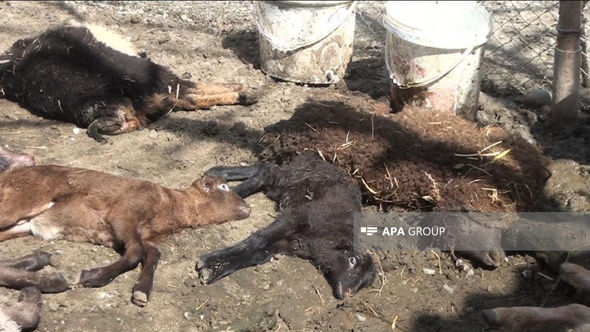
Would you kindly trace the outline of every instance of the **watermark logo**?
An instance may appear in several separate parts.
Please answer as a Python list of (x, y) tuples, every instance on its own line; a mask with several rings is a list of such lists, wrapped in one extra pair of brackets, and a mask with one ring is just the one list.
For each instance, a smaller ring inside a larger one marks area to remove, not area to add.
[(354, 240), (357, 245), (367, 250), (425, 250), (435, 248), (442, 250), (469, 251), (494, 251), (502, 249), (506, 251), (575, 251), (590, 250), (590, 212), (530, 212), (508, 213), (460, 212), (387, 212), (363, 211), (353, 215), (353, 224)]
[(376, 227), (370, 226), (368, 227), (361, 227), (361, 233), (365, 233), (367, 236), (371, 236), (378, 232), (378, 228)]

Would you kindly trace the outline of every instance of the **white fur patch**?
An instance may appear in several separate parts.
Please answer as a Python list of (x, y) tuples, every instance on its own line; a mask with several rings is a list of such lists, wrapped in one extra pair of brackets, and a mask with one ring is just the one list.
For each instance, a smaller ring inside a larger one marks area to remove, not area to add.
[(85, 27), (90, 30), (96, 40), (103, 43), (107, 46), (122, 53), (132, 56), (138, 57), (138, 51), (133, 44), (115, 32), (105, 27), (100, 25), (87, 23), (83, 23), (76, 21), (69, 21), (67, 24), (70, 26), (81, 27)]
[(0, 331), (5, 332), (20, 332), (21, 330), (19, 325), (8, 317), (0, 307)]
[(14, 234), (30, 232), (30, 228), (31, 224), (27, 221), (20, 220), (15, 226), (14, 226), (2, 232), (0, 232), (0, 234)]
[(45, 220), (43, 220), (41, 216), (37, 218), (31, 219), (30, 223), (30, 230), (33, 236), (41, 238), (44, 240), (51, 240), (60, 239), (62, 236), (62, 228)]

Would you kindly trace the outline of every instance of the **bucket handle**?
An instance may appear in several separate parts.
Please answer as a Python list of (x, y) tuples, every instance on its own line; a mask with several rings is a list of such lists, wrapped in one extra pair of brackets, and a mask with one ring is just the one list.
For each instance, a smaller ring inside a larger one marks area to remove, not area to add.
[(390, 75), (390, 79), (394, 80), (394, 82), (399, 88), (404, 89), (414, 88), (427, 86), (439, 80), (445, 76), (458, 66), (462, 62), (467, 58), (467, 56), (479, 45), (474, 45), (467, 48), (466, 49), (456, 63), (453, 64), (450, 68), (435, 76), (429, 79), (424, 80), (420, 82), (417, 82), (405, 84), (400, 84), (397, 79), (393, 77), (393, 72), (390, 66), (389, 61), (389, 52), (386, 46), (384, 52), (385, 54), (385, 61), (387, 69)]
[(254, 4), (251, 2), (251, 8), (253, 13), (254, 21), (256, 25), (257, 29), (262, 36), (268, 40), (273, 47), (278, 49), (283, 52), (288, 52), (297, 50), (314, 44), (324, 39), (338, 29), (355, 9), (356, 7), (357, 1), (352, 1), (348, 9), (348, 13), (344, 15), (342, 20), (332, 29), (327, 32), (320, 37), (308, 42), (299, 43), (294, 46), (289, 47), (284, 44), (281, 40), (274, 38), (265, 32), (262, 28), (259, 21), (259, 11), (254, 8)]

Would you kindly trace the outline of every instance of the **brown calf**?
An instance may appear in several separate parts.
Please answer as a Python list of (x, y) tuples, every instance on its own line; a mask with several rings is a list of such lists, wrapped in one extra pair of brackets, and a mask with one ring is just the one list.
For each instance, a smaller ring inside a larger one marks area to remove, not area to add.
[(61, 239), (77, 242), (88, 242), (115, 248), (123, 253), (121, 259), (111, 265), (82, 271), (79, 283), (86, 287), (100, 287), (109, 283), (120, 274), (135, 268), (140, 262), (143, 266), (140, 276), (134, 287), (132, 300), (136, 305), (143, 306), (147, 304), (160, 254), (153, 241), (183, 229), (247, 218), (251, 210), (240, 197), (233, 193), (222, 179), (205, 176), (184, 190), (167, 189), (147, 181), (120, 177), (90, 170), (50, 165), (20, 168), (0, 174), (0, 241), (31, 234), (46, 240)]

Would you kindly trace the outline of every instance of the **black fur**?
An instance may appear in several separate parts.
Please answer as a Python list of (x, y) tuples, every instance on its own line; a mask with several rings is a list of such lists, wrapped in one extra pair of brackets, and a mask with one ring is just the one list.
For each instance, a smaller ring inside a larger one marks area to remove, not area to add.
[(98, 41), (86, 27), (66, 25), (47, 31), (36, 37), (19, 40), (12, 45), (11, 49), (0, 56), (0, 85), (6, 98), (19, 104), (34, 114), (47, 118), (71, 122), (82, 128), (86, 128), (99, 118), (114, 121), (119, 128), (123, 120), (120, 105), (132, 104), (134, 112), (133, 117), (137, 118), (141, 127), (169, 112), (174, 106), (173, 98), (158, 107), (150, 107), (148, 97), (156, 93), (174, 96), (184, 94), (187, 88), (195, 88), (195, 83), (181, 79), (166, 68), (141, 57), (131, 56), (117, 51)]
[[(248, 179), (233, 189), (243, 198), (259, 191), (264, 191), (269, 198), (277, 202), (281, 212), (273, 223), (234, 246), (216, 251), (203, 256), (197, 265), (197, 269), (208, 284), (213, 282), (242, 268), (267, 262), (275, 253), (283, 253), (309, 260), (324, 273), (330, 283), (337, 298), (341, 298), (346, 294), (354, 294), (360, 289), (371, 284), (375, 277), (375, 266), (370, 254), (361, 251), (353, 245), (353, 215), (361, 210), (361, 197), (359, 189), (349, 176), (335, 166), (320, 159), (316, 154), (306, 153), (297, 157), (289, 164), (279, 167), (275, 165), (265, 164), (249, 167), (215, 167), (206, 174), (224, 177), (230, 180)], [(356, 260), (356, 264), (350, 264), (351, 256)]]

